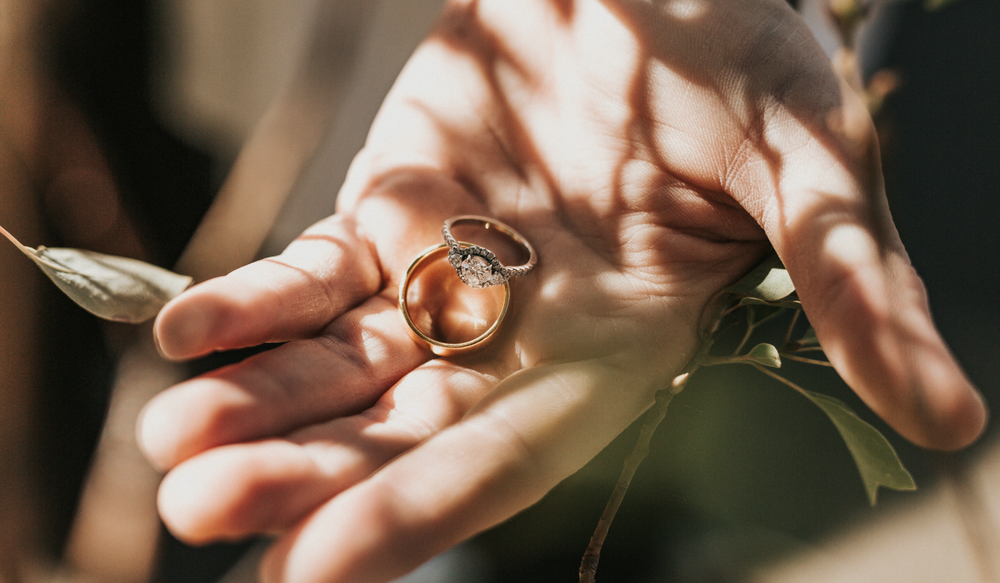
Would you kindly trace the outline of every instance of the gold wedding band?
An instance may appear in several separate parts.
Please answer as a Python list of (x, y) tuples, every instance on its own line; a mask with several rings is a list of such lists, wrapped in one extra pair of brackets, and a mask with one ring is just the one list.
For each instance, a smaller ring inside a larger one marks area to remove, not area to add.
[[(442, 229), (442, 234), (448, 249), (448, 259), (463, 282), (472, 287), (479, 288), (507, 284), (510, 278), (527, 274), (532, 270), (537, 262), (537, 257), (534, 247), (518, 232), (508, 225), (495, 219), (473, 215), (462, 215), (447, 219)], [(523, 265), (511, 267), (504, 266), (492, 251), (481, 246), (464, 243), (460, 244), (451, 233), (452, 227), (462, 223), (479, 223), (486, 229), (499, 231), (511, 239), (528, 253), (528, 261)]]
[[(433, 353), (439, 356), (449, 356), (463, 353), (481, 347), (491, 339), (498, 329), (506, 314), (510, 303), (510, 285), (508, 280), (501, 282), (504, 286), (504, 301), (500, 312), (497, 318), (487, 330), (472, 340), (456, 343), (443, 342), (430, 336), (419, 328), (414, 322), (409, 312), (407, 293), (411, 284), (425, 265), (432, 261), (449, 254), (452, 247), (448, 244), (439, 244), (424, 251), (412, 262), (406, 271), (399, 288), (398, 306), (409, 328), (416, 338), (429, 344)], [(462, 249), (473, 247), (470, 243), (455, 241), (455, 245)]]

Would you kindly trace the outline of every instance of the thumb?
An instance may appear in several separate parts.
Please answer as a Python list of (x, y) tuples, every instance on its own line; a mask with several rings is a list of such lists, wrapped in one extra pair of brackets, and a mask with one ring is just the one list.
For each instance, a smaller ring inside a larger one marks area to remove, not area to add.
[(923, 447), (950, 450), (967, 446), (983, 432), (987, 417), (986, 404), (966, 376), (934, 325), (923, 283), (911, 265), (892, 222), (884, 192), (876, 136), (866, 110), (853, 93), (844, 88), (841, 105), (825, 118), (825, 128), (804, 128), (809, 137), (796, 142), (794, 150), (780, 152), (776, 186), (757, 207), (767, 209), (758, 217), (792, 278), (805, 311), (829, 360), (845, 381), (871, 409), (906, 438)]

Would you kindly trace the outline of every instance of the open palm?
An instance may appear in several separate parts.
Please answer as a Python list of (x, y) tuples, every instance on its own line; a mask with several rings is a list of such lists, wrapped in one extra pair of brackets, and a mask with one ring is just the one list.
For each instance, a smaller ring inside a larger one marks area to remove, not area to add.
[[(671, 381), (697, 347), (697, 322), (708, 300), (775, 248), (787, 267), (818, 336), (841, 375), (888, 422), (920, 445), (945, 448), (964, 446), (982, 430), (985, 409), (932, 326), (922, 289), (894, 232), (883, 198), (876, 145), (865, 109), (836, 79), (825, 56), (796, 16), (782, 1), (468, 0), (450, 2), (436, 31), (419, 47), (386, 101), (338, 197), (338, 213), (309, 229), (282, 254), (195, 287), (162, 310), (155, 329), (163, 353), (177, 359), (266, 342), (290, 342), (238, 364), (173, 388), (151, 401), (140, 424), (140, 440), (153, 463), (171, 469), (161, 489), (160, 512), (177, 536), (195, 542), (280, 532), (264, 569), (274, 581), (385, 581), (526, 507), (580, 467), (652, 404), (654, 392)], [(516, 227), (538, 249), (538, 268), (513, 282), (511, 312), (494, 342), (474, 353), (440, 359), (412, 338), (396, 306), (396, 287), (412, 258), (439, 241), (444, 220), (461, 213), (492, 216)]]

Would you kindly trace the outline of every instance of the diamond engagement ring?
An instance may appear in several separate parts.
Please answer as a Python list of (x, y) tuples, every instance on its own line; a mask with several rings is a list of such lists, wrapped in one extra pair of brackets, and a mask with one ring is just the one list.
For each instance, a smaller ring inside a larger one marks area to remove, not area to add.
[[(464, 283), (474, 288), (480, 288), (506, 284), (510, 278), (527, 274), (533, 269), (537, 261), (536, 253), (532, 245), (519, 233), (511, 227), (500, 221), (486, 217), (471, 215), (462, 215), (447, 219), (441, 231), (448, 250), (448, 260)], [(525, 264), (512, 267), (505, 267), (491, 250), (477, 245), (459, 243), (452, 234), (452, 227), (462, 223), (474, 223), (482, 225), (486, 229), (492, 229), (502, 233), (526, 250), (529, 258)]]
[[(472, 350), (480, 347), (490, 340), (498, 329), (507, 312), (511, 295), (509, 282), (503, 281), (504, 296), (502, 305), (496, 320), (480, 335), (468, 341), (460, 342), (447, 342), (434, 338), (418, 327), (410, 313), (408, 294), (411, 284), (425, 267), (435, 260), (444, 258), (449, 252), (449, 246), (445, 244), (440, 244), (423, 251), (409, 266), (400, 284), (398, 298), (398, 307), (415, 338), (429, 344), (433, 353), (439, 356), (451, 356)], [(465, 246), (466, 249), (472, 244), (456, 241), (456, 245)]]

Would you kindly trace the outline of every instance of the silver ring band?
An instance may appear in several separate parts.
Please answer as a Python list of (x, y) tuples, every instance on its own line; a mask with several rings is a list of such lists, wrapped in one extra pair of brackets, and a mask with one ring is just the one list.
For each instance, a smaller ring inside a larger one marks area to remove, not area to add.
[[(481, 288), (506, 284), (510, 278), (528, 274), (537, 264), (537, 256), (534, 248), (523, 236), (510, 226), (498, 220), (474, 215), (462, 215), (447, 219), (442, 229), (444, 240), (449, 249), (448, 260), (464, 283), (475, 288)], [(525, 264), (511, 267), (504, 266), (492, 251), (477, 245), (462, 246), (451, 233), (452, 227), (461, 223), (479, 223), (486, 229), (494, 229), (506, 235), (527, 251), (529, 258)]]

